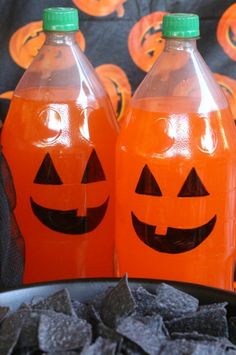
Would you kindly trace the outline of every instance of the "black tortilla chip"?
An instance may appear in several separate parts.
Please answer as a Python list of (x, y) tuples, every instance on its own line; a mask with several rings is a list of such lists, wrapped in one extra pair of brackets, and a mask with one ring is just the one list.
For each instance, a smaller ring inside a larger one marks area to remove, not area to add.
[(42, 300), (37, 303), (32, 304), (32, 309), (35, 310), (50, 310), (68, 315), (75, 315), (75, 313), (74, 309), (72, 305), (71, 298), (68, 290), (67, 289), (63, 289), (59, 291)]
[(29, 347), (38, 348), (38, 332), (39, 320), (40, 316), (39, 313), (26, 311), (24, 322), (23, 322), (21, 331), (17, 344), (17, 348), (22, 348)]
[(98, 337), (94, 344), (89, 345), (91, 346), (86, 346), (81, 353), (81, 355), (115, 355), (117, 346), (116, 342), (113, 342), (107, 339), (101, 338), (103, 337)]
[(93, 298), (89, 303), (91, 305), (93, 305), (96, 310), (100, 312), (102, 305), (102, 303), (107, 294), (115, 287), (107, 287), (104, 291), (98, 294), (94, 297)]
[(12, 354), (18, 340), (20, 334), (21, 328), (19, 327), (20, 328), (15, 328), (11, 333), (5, 334), (0, 334), (0, 354), (3, 355), (8, 355)]
[(226, 309), (222, 308), (218, 308), (213, 310), (202, 310), (186, 316), (179, 318), (173, 319), (165, 323), (170, 333), (177, 332), (193, 332), (195, 331), (202, 334), (206, 334), (214, 336), (223, 337), (228, 337), (228, 328), (226, 316)]
[(4, 318), (8, 315), (10, 309), (8, 308), (10, 307), (0, 307), (0, 323), (2, 322)]
[(68, 316), (64, 314), (55, 312), (53, 316), (43, 315), (40, 318), (38, 333), (39, 346), (42, 351), (65, 351), (69, 350), (80, 349), (91, 342), (92, 335), (91, 326), (84, 320), (72, 316)]
[(127, 276), (123, 277), (114, 288), (113, 287), (110, 291), (105, 297), (102, 302), (101, 309), (101, 318), (105, 324), (111, 327), (115, 327), (117, 323), (120, 319), (129, 315), (133, 313), (135, 309), (136, 305), (135, 301), (132, 294), (127, 281)]
[(166, 320), (171, 320), (169, 319), (180, 317), (187, 314), (197, 311), (199, 303), (198, 299), (169, 285), (163, 283), (157, 286), (157, 296), (156, 300), (158, 309), (158, 313)]
[(221, 302), (219, 303), (215, 303), (204, 305), (200, 305), (198, 309), (198, 311), (205, 310), (209, 310), (222, 309), (226, 309), (226, 307), (228, 304), (228, 302)]
[(150, 355), (156, 355), (161, 345), (162, 340), (156, 335), (154, 333), (151, 328), (147, 325), (131, 316), (126, 318), (125, 318), (120, 321), (117, 327), (117, 331), (123, 336), (131, 341), (140, 347), (145, 352)]
[(156, 295), (152, 294), (146, 290), (146, 289), (141, 286), (137, 288), (132, 290), (132, 293), (135, 300), (137, 306), (136, 308), (136, 312), (141, 314), (142, 315), (150, 315), (155, 314), (157, 313), (159, 309), (158, 308), (157, 299)]
[(161, 349), (158, 353), (158, 355), (212, 355), (221, 355), (225, 354), (219, 344), (210, 342), (209, 344), (183, 339), (179, 339), (172, 341), (168, 341), (164, 343)]
[(236, 348), (233, 343), (232, 343), (226, 338), (222, 337), (218, 337), (205, 334), (201, 334), (197, 332), (189, 333), (180, 333), (176, 332), (171, 334), (171, 338), (175, 340), (176, 339), (183, 339), (188, 340), (201, 341), (201, 343), (205, 343), (209, 344), (211, 342), (216, 342), (220, 344), (220, 345), (225, 351), (232, 350), (236, 351)]
[(231, 317), (228, 322), (229, 330), (229, 337), (230, 341), (234, 344), (236, 344), (236, 317)]
[(131, 341), (127, 339), (124, 338), (124, 341), (122, 342), (120, 354), (119, 355), (145, 355), (148, 354), (137, 345)]
[(76, 300), (71, 300), (72, 304), (72, 306), (76, 315), (80, 318), (87, 320), (88, 320), (88, 314), (89, 312), (88, 307), (90, 307), (86, 304), (80, 302)]
[(43, 353), (43, 355), (74, 355), (81, 354), (81, 351), (57, 351), (55, 352), (51, 352)]
[(117, 342), (117, 343), (122, 341), (123, 339), (123, 338), (120, 334), (116, 332), (116, 330), (112, 328), (110, 328), (104, 324), (105, 323), (100, 322), (97, 327), (96, 330), (96, 334), (99, 338), (99, 336), (103, 338), (109, 339), (110, 341)]
[(163, 321), (163, 319), (160, 315), (156, 314), (157, 315), (147, 316), (143, 316), (135, 315), (133, 316), (135, 319), (140, 321), (150, 328), (151, 331), (157, 336), (159, 340), (166, 339), (170, 338), (169, 333)]
[(18, 311), (11, 313), (4, 319), (0, 327), (0, 335), (5, 335), (9, 334), (16, 329), (21, 328), (25, 317), (26, 317), (27, 313), (24, 311), (18, 310)]

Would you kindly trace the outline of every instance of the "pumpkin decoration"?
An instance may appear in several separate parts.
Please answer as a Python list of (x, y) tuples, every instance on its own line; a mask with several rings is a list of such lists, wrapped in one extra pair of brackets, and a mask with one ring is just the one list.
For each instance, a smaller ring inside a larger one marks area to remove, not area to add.
[(128, 0), (98, 0), (100, 1), (94, 0), (73, 0), (74, 4), (81, 10), (89, 15), (94, 16), (106, 16), (110, 14), (116, 10), (118, 18), (123, 16), (125, 11), (124, 10), (123, 3), (127, 1)]
[(134, 62), (138, 67), (146, 72), (148, 72), (151, 68), (158, 57), (163, 50), (165, 41), (162, 37), (162, 24), (163, 16), (167, 13), (158, 11), (150, 14), (141, 18), (133, 27), (130, 32), (128, 38), (128, 46), (129, 52)]
[(236, 80), (233, 79), (227, 76), (216, 73), (215, 72), (214, 76), (218, 83), (221, 87), (223, 89), (224, 93), (227, 98), (230, 105), (231, 110), (233, 114), (234, 119), (236, 120)]
[[(109, 198), (106, 198), (105, 202), (104, 202), (97, 207), (87, 207), (87, 215), (79, 216), (77, 214), (77, 209), (67, 210), (56, 209), (45, 207), (39, 204), (31, 197), (30, 200), (32, 209), (34, 214), (43, 225), (50, 229), (60, 233), (81, 235), (93, 231), (102, 221), (107, 209)], [(34, 180), (34, 184), (49, 185), (62, 185), (63, 181), (58, 174), (49, 153), (47, 153), (40, 167)], [(95, 149), (93, 149), (88, 160), (81, 182), (82, 184), (86, 184), (98, 182), (106, 180), (102, 166), (96, 153)]]
[(233, 60), (236, 60), (236, 19), (235, 15), (236, 9), (236, 4), (234, 3), (226, 9), (226, 10), (221, 17), (218, 23), (216, 35), (217, 35), (217, 39), (220, 45), (223, 49), (226, 54)]
[[(42, 29), (42, 21), (35, 21), (37, 22), (32, 22), (18, 29), (11, 37), (9, 44), (9, 51), (12, 58), (19, 66), (25, 69), (30, 65), (33, 59), (38, 53), (39, 50), (42, 46), (45, 40), (45, 34)], [(76, 33), (76, 39), (80, 47), (84, 52), (85, 46), (85, 40), (83, 35), (80, 31)]]
[[(136, 215), (132, 211), (132, 223), (135, 231), (140, 240), (150, 247), (157, 251), (162, 253), (177, 254), (190, 251), (200, 245), (212, 232), (216, 223), (216, 214), (207, 222), (193, 228), (176, 228), (168, 226), (165, 235), (156, 233), (156, 226), (144, 222), (138, 219)], [(204, 196), (208, 196), (209, 194), (197, 173), (196, 169), (192, 168), (190, 171), (177, 196), (181, 198), (192, 198)], [(154, 176), (148, 166), (146, 164), (142, 171), (136, 188), (135, 193), (148, 196), (162, 196), (161, 190)]]
[(119, 67), (115, 65), (111, 64), (106, 64), (97, 66), (96, 71), (106, 90), (111, 100), (111, 102), (117, 117), (118, 122), (123, 118), (131, 97), (131, 87), (127, 77), (124, 71)]

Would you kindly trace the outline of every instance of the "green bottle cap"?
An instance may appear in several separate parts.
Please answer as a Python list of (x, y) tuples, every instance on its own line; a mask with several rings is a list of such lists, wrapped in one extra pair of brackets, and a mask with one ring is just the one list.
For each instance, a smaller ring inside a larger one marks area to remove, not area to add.
[(77, 31), (79, 28), (79, 24), (78, 13), (77, 9), (73, 8), (54, 7), (52, 8), (48, 8), (44, 9), (43, 14), (43, 30), (46, 31)]
[(162, 32), (163, 37), (170, 38), (192, 38), (199, 37), (200, 33), (199, 28), (199, 17), (195, 14), (175, 13), (173, 14), (169, 14), (165, 15), (163, 19)]

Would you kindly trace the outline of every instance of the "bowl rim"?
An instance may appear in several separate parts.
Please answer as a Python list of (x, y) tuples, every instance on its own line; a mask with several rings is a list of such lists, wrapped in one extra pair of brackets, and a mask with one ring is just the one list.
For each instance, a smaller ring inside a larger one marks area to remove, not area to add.
[[(120, 281), (124, 276), (120, 277), (109, 277), (89, 278), (65, 279), (57, 280), (42, 282), (38, 282), (26, 284), (16, 287), (0, 290), (0, 294), (2, 295), (6, 293), (34, 288), (41, 288), (48, 287), (56, 285), (77, 284), (81, 283), (82, 284), (91, 283), (95, 284), (108, 283), (116, 283)], [(162, 279), (146, 278), (128, 277), (128, 284), (137, 284), (139, 283), (144, 285), (147, 284), (151, 284), (155, 285), (156, 284), (165, 283), (170, 285), (174, 287), (182, 286), (200, 290), (205, 291), (210, 290), (219, 294), (232, 296), (236, 297), (236, 292), (216, 287), (199, 284), (188, 282)]]

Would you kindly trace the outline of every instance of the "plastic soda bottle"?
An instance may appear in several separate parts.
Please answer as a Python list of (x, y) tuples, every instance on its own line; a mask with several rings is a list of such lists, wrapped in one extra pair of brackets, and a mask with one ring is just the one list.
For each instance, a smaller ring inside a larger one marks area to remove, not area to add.
[(196, 47), (196, 40), (199, 36), (199, 17), (193, 14), (169, 14), (164, 17), (163, 28), (163, 36), (166, 40), (164, 50), (137, 90), (131, 102), (128, 114), (123, 123), (117, 145), (117, 192), (116, 254), (117, 274), (121, 275), (128, 271), (130, 277), (156, 278), (190, 282), (230, 289), (233, 285), (233, 273), (235, 246), (236, 186), (236, 133), (232, 116), (225, 98)]
[(76, 43), (75, 36), (78, 29), (78, 13), (76, 8), (46, 8), (43, 14), (43, 27), (46, 34), (46, 41), (18, 84), (3, 128), (2, 137), (3, 153), (11, 171), (15, 187), (17, 200), (15, 210), (16, 221), (24, 238), (26, 247), (24, 279), (25, 283), (69, 278), (110, 276), (114, 275), (113, 251), (114, 247), (114, 167), (115, 145), (118, 130), (116, 120), (108, 98), (92, 67)]

